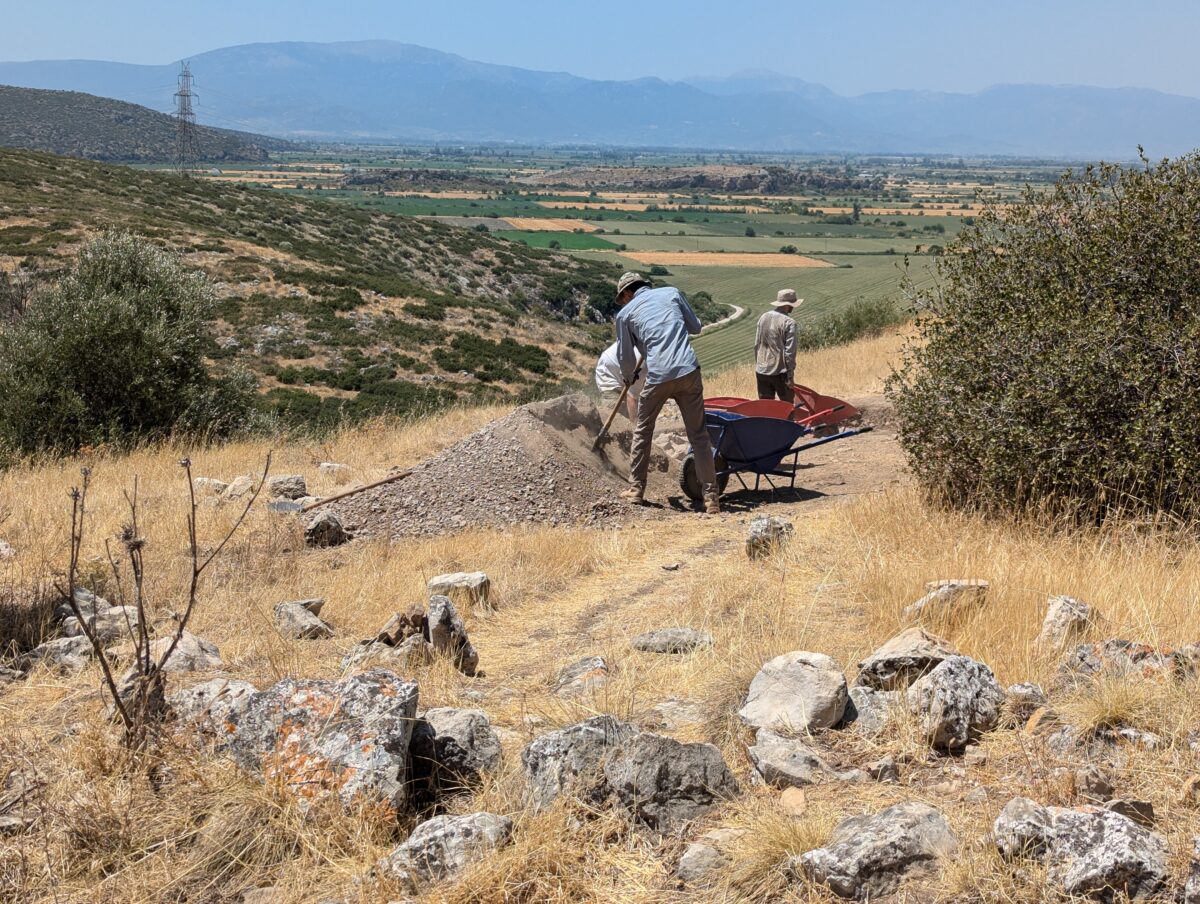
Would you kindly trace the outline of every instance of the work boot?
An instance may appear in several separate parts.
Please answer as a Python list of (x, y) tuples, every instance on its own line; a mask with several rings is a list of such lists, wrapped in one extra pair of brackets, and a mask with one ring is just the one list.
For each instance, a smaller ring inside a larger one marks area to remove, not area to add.
[(714, 515), (720, 514), (721, 510), (719, 499), (716, 495), (712, 495), (707, 498), (705, 504), (705, 514)]
[(641, 505), (644, 501), (644, 495), (642, 490), (636, 487), (632, 487), (619, 494), (619, 498), (624, 501), (634, 504)]

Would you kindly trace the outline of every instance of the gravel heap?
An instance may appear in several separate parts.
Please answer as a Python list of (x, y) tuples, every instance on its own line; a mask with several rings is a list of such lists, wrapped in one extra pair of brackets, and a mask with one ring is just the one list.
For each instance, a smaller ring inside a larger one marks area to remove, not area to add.
[[(525, 406), (483, 428), (414, 468), (409, 478), (355, 495), (331, 506), (346, 527), (359, 536), (405, 536), (434, 535), (478, 526), (531, 525), (617, 525), (631, 519), (655, 517), (657, 509), (632, 506), (617, 499), (617, 494), (627, 487), (629, 430), (624, 420), (597, 453), (590, 448), (603, 423), (598, 412), (587, 396), (576, 394)], [(668, 475), (666, 456), (656, 455), (648, 491), (657, 498), (679, 492)]]

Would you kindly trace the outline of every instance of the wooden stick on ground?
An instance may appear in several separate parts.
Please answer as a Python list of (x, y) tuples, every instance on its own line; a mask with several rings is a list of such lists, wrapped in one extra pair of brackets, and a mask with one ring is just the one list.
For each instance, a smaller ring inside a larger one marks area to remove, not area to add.
[(378, 481), (352, 489), (331, 497), (310, 504), (300, 509), (301, 512), (307, 512), (316, 508), (383, 485), (401, 480), (411, 475), (413, 471), (409, 470), (388, 477)]
[(593, 443), (592, 449), (594, 450), (598, 448), (602, 440), (608, 432), (630, 389), (630, 384), (625, 384), (616, 403), (613, 408), (606, 422)]

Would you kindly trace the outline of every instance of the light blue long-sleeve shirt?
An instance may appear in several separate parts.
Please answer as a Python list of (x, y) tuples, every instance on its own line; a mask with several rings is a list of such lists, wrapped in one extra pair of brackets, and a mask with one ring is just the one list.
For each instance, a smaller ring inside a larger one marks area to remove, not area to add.
[(682, 292), (668, 286), (656, 289), (642, 287), (616, 316), (617, 354), (623, 377), (627, 383), (632, 380), (638, 365), (637, 352), (641, 352), (647, 385), (657, 385), (686, 375), (699, 368), (699, 363), (687, 337), (701, 333), (701, 323)]

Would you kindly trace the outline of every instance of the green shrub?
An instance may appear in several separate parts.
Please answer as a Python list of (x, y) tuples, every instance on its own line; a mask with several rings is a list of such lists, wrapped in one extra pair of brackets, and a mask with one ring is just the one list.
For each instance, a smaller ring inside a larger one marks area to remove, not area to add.
[(888, 328), (907, 322), (910, 316), (889, 298), (866, 299), (860, 298), (843, 309), (824, 316), (812, 322), (798, 323), (796, 331), (798, 350), (810, 350), (849, 343), (857, 339), (880, 334)]
[(928, 314), (904, 365), (889, 385), (911, 466), (922, 486), (954, 504), (991, 510), (1041, 510), (1078, 519), (1100, 519), (1115, 513), (1165, 513), (1192, 523), (1200, 512), (1200, 259), (1200, 154), (1129, 168), (1105, 165), (1064, 176), (1050, 192), (1027, 190), (1021, 204), (1008, 211), (988, 209), (939, 260), (940, 288), (920, 296)]
[(203, 354), (212, 341), (208, 319), (215, 310), (212, 291), (203, 275), (185, 270), (176, 256), (128, 233), (109, 232), (85, 245), (72, 269), (59, 282), (36, 293), (23, 314), (0, 327), (0, 444), (11, 453), (72, 452), (86, 445), (123, 444), (180, 432), (222, 435), (250, 426), (252, 416), (253, 380), (246, 374), (216, 377), (207, 370)]

